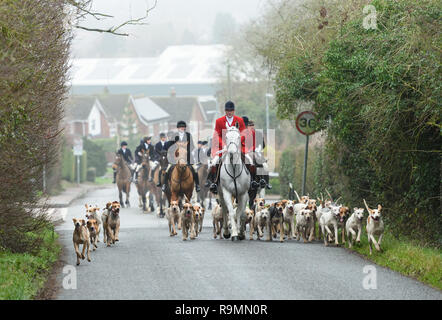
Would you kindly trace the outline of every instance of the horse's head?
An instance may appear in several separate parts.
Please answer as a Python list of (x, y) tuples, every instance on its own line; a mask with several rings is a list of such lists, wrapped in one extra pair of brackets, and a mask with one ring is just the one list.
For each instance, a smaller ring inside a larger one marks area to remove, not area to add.
[(161, 151), (159, 160), (160, 166), (163, 169), (165, 169), (168, 165), (167, 151)]
[(227, 152), (230, 154), (235, 154), (240, 152), (241, 141), (241, 137), (239, 129), (235, 127), (230, 127), (227, 129), (226, 136), (226, 140)]
[(176, 142), (176, 144), (177, 148), (175, 152), (176, 164), (179, 166), (186, 166), (187, 164), (187, 148), (188, 142)]
[(115, 169), (121, 165), (123, 160), (123, 157), (121, 155), (117, 153), (115, 157), (114, 163), (112, 167)]
[(146, 168), (147, 167), (148, 169), (149, 165), (149, 151), (147, 150), (142, 150), (142, 166)]

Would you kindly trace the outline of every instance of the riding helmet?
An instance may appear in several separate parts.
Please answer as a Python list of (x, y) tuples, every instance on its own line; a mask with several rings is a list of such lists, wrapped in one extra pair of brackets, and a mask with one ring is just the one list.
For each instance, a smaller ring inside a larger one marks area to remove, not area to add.
[(233, 102), (231, 101), (227, 101), (225, 105), (225, 111), (233, 111), (235, 110), (235, 106)]
[(123, 146), (127, 146), (128, 145), (126, 141), (122, 141), (120, 146), (123, 147)]
[(186, 128), (187, 127), (186, 122), (181, 120), (182, 121), (178, 121), (177, 124), (177, 128), (182, 128), (182, 127)]
[(247, 116), (243, 116), (242, 118), (246, 127), (247, 126), (249, 125), (249, 118)]

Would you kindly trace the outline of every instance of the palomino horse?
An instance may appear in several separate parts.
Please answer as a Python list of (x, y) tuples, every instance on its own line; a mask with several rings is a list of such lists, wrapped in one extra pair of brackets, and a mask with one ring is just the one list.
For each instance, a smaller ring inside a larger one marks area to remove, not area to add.
[(176, 164), (171, 173), (169, 179), (170, 192), (167, 194), (169, 203), (172, 201), (179, 201), (180, 207), (181, 209), (181, 201), (185, 195), (189, 199), (193, 198), (192, 197), (194, 186), (194, 182), (193, 175), (191, 170), (187, 164), (187, 146), (188, 142), (176, 142), (177, 148), (175, 152), (175, 158)]
[[(162, 219), (165, 216), (164, 209), (166, 197), (163, 196), (163, 192), (161, 191), (161, 187), (157, 187), (155, 186), (160, 182), (164, 181), (164, 176), (166, 172), (168, 165), (167, 151), (161, 151), (159, 159), (159, 164), (158, 169), (154, 172), (155, 194), (159, 194), (159, 202), (157, 198), (157, 204), (158, 202), (160, 206), (160, 210), (159, 215)], [(162, 182), (160, 185), (161, 186)]]
[(143, 208), (143, 211), (147, 211), (146, 204), (146, 195), (149, 190), (149, 184), (148, 180), (150, 168), (149, 159), (149, 151), (142, 150), (142, 162), (141, 164), (142, 166), (139, 172), (137, 182), (137, 189), (139, 197), (139, 206)]
[(120, 154), (117, 154), (114, 163), (112, 167), (117, 170), (116, 181), (119, 192), (119, 198), (121, 207), (124, 208), (123, 197), (123, 192), (126, 193), (126, 200), (125, 204), (130, 207), (129, 197), (130, 193), (130, 189), (131, 181), (130, 183), (131, 176), (131, 172), (126, 162)]
[[(223, 215), (223, 236), (227, 239), (232, 235), (232, 241), (236, 241), (245, 239), (245, 227), (246, 217), (245, 210), (248, 199), (248, 192), (251, 180), (251, 176), (242, 159), (241, 148), (241, 136), (238, 128), (234, 127), (228, 127), (226, 135), (226, 147), (227, 149), (222, 158), (222, 164), (220, 168), (220, 181), (218, 189), (218, 193)], [(232, 197), (234, 197), (238, 205), (235, 211), (233, 204)], [(240, 218), (240, 228), (238, 231), (238, 218)], [(231, 228), (229, 231), (229, 224)]]

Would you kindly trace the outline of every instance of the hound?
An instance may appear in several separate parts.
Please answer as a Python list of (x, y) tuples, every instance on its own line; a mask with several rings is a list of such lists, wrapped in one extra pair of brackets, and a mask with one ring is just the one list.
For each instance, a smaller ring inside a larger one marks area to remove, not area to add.
[[(87, 260), (91, 263), (90, 254), (90, 237), (89, 232), (86, 226), (86, 223), (84, 219), (78, 219), (74, 218), (73, 221), (75, 228), (73, 234), (73, 244), (77, 259), (77, 267), (80, 263), (80, 258), (84, 260), (85, 258), (85, 250), (87, 254)], [(80, 255), (79, 246), (83, 245), (82, 252)]]
[(189, 230), (190, 232), (190, 239), (193, 240), (196, 238), (195, 231), (195, 218), (194, 209), (191, 203), (187, 202), (183, 204), (183, 208), (181, 212), (181, 217), (182, 237), (183, 241), (186, 241), (189, 235)]
[(218, 234), (220, 237), (221, 240), (223, 238), (222, 233), (223, 216), (221, 210), (221, 206), (218, 202), (217, 204), (212, 211), (213, 225), (213, 233), (214, 239), (216, 239)]
[(324, 212), (321, 217), (320, 220), (320, 224), (322, 232), (324, 239), (324, 245), (327, 246), (330, 239), (334, 238), (335, 242), (335, 243), (338, 247), (339, 244), (338, 239), (338, 227), (339, 211), (340, 207), (335, 207), (331, 206), (329, 211)]
[(179, 222), (180, 210), (178, 203), (178, 201), (171, 201), (170, 206), (167, 210), (166, 215), (166, 216), (168, 220), (169, 228), (169, 232), (171, 237), (177, 235), (176, 226)]
[(275, 238), (277, 237), (277, 232), (279, 229), (280, 235), (280, 242), (284, 242), (284, 234), (283, 219), (283, 215), (284, 205), (286, 200), (285, 200), (272, 204), (269, 209), (270, 215), (268, 222), (268, 227), (269, 231), (267, 239), (268, 241), (272, 241), (272, 235), (274, 239)]
[(101, 217), (102, 222), (103, 226), (103, 243), (106, 244), (108, 235), (107, 234), (107, 227), (108, 229), (107, 221), (109, 214), (112, 208), (112, 202), (108, 202), (102, 212)]
[[(360, 239), (362, 228), (362, 222), (364, 215), (364, 209), (362, 208), (354, 208), (353, 214), (349, 218), (346, 223), (346, 231), (347, 237), (349, 240), (349, 247), (351, 248), (354, 243), (356, 237), (356, 242), (360, 244)], [(357, 231), (357, 236), (356, 234)]]
[(97, 244), (99, 232), (99, 226), (96, 220), (94, 219), (89, 219), (86, 224), (89, 232), (90, 238), (90, 242), (93, 248), (93, 251), (95, 251), (97, 247), (98, 248)]
[(346, 222), (350, 214), (350, 210), (348, 207), (342, 206), (341, 206), (339, 210), (338, 229), (341, 228), (342, 232), (342, 243), (345, 244), (345, 232)]
[(110, 211), (107, 218), (107, 247), (110, 247), (111, 243), (113, 244), (117, 241), (119, 241), (120, 215), (119, 217), (120, 206), (120, 203), (117, 201), (113, 201), (115, 202), (112, 202)]
[(288, 239), (295, 238), (295, 212), (294, 208), (295, 202), (291, 200), (289, 200), (286, 204), (284, 209), (283, 211), (283, 215), (284, 225), (286, 226), (286, 230), (285, 230), (288, 236)]
[(248, 223), (249, 225), (249, 239), (252, 240), (253, 240), (253, 236), (255, 223), (255, 212), (249, 208), (247, 208), (245, 209), (246, 217), (246, 227)]
[[(255, 219), (255, 230), (257, 230), (257, 239), (259, 240), (263, 237), (263, 233), (265, 228), (268, 224), (268, 222), (270, 218), (269, 206), (267, 206), (256, 212)], [(269, 232), (271, 232), (270, 229)]]
[(100, 208), (96, 205), (95, 207), (87, 204), (85, 204), (86, 210), (86, 217), (88, 220), (92, 219), (96, 221), (97, 226), (95, 230), (97, 236), (97, 240), (99, 243), (99, 239), (98, 238), (101, 231), (101, 227), (102, 221), (100, 212)]
[[(377, 209), (369, 209), (365, 199), (363, 200), (369, 214), (367, 221), (366, 230), (367, 232), (370, 251), (370, 256), (372, 253), (372, 242), (373, 242), (377, 251), (381, 251), (381, 247), (380, 247), (384, 231), (384, 224), (381, 215), (382, 206), (379, 203)], [(375, 236), (379, 236), (378, 241), (375, 240)]]
[(196, 237), (202, 230), (204, 216), (204, 212), (206, 210), (202, 207), (200, 203), (195, 203), (193, 206), (194, 211), (195, 227), (195, 231)]
[(312, 210), (311, 210), (307, 208), (300, 210), (296, 215), (296, 228), (297, 240), (299, 241), (302, 235), (304, 243), (308, 243), (308, 239), (307, 235), (310, 228), (311, 223), (313, 220), (313, 214)]

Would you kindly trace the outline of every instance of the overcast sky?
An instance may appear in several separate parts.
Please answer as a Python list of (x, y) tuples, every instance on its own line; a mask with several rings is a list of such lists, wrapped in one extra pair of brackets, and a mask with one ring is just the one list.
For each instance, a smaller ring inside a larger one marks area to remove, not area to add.
[[(72, 50), (74, 57), (94, 57), (106, 55), (117, 56), (142, 56), (141, 50), (149, 51), (151, 55), (150, 47), (144, 48), (141, 44), (162, 48), (170, 39), (170, 32), (176, 33), (179, 38), (184, 30), (188, 30), (194, 35), (198, 42), (209, 40), (212, 34), (213, 26), (217, 13), (229, 13), (233, 16), (237, 23), (242, 24), (260, 15), (267, 0), (158, 0), (156, 8), (152, 10), (147, 21), (148, 25), (140, 26), (127, 26), (122, 31), (132, 34), (129, 39), (117, 39), (113, 36), (105, 35), (99, 33), (77, 30)], [(105, 28), (122, 22), (128, 19), (140, 17), (146, 9), (154, 4), (154, 0), (93, 0), (93, 10), (115, 16), (115, 18), (100, 21), (90, 18), (82, 23), (83, 26)], [(164, 40), (160, 45), (158, 39)]]

